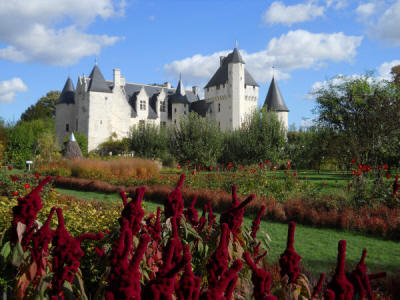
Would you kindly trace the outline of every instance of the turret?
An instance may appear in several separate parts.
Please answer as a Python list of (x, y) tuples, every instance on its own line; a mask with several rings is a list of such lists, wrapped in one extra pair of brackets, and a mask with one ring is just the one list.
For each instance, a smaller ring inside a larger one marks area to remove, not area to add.
[(75, 121), (74, 123), (75, 107), (75, 89), (72, 81), (70, 77), (68, 77), (63, 89), (56, 103), (56, 136), (60, 144), (62, 144), (64, 138), (70, 134), (74, 129)]
[(289, 109), (288, 109), (282, 96), (279, 88), (276, 82), (274, 77), (273, 76), (266, 98), (263, 107), (267, 109), (269, 111), (275, 112), (278, 118), (281, 122), (285, 129), (288, 130), (288, 115)]

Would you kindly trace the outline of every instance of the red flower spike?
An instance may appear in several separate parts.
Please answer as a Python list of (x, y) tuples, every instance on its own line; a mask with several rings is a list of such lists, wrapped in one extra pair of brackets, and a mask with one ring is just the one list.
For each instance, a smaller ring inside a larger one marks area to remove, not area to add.
[(226, 211), (221, 214), (220, 219), (220, 224), (227, 223), (235, 238), (240, 232), (243, 220), (244, 210), (245, 206), (255, 199), (255, 194), (251, 194), (247, 199), (240, 203), (237, 198), (237, 187), (233, 184), (232, 191), (232, 203), (230, 208)]
[(162, 228), (160, 224), (160, 219), (161, 207), (157, 207), (157, 210), (156, 219), (154, 223), (155, 224), (151, 224), (151, 220), (154, 216), (152, 213), (152, 217), (148, 219), (148, 221), (146, 227), (151, 236), (154, 241), (158, 243), (161, 239), (160, 232), (161, 234)]
[(26, 229), (24, 235), (22, 239), (21, 244), (25, 251), (34, 233), (35, 228), (34, 223), (37, 217), (38, 212), (42, 209), (42, 200), (39, 194), (44, 185), (48, 183), (51, 179), (51, 177), (47, 177), (46, 179), (39, 183), (37, 187), (24, 197), (22, 198), (18, 198), (18, 205), (12, 208), (13, 212), (13, 218), (12, 222), (13, 232), (13, 240), (15, 243), (18, 239), (16, 230), (18, 222), (20, 222), (26, 225)]
[(185, 270), (181, 277), (180, 281), (178, 282), (175, 290), (176, 294), (178, 300), (198, 300), (200, 294), (200, 290), (201, 278), (197, 276), (195, 276), (192, 270), (191, 263), (192, 258), (189, 246), (185, 245), (183, 249), (184, 253), (184, 259), (186, 263), (185, 266)]
[[(168, 242), (166, 247), (163, 252), (164, 257), (163, 258), (164, 263), (156, 274), (156, 278), (150, 280), (144, 288), (142, 295), (142, 299), (165, 300), (172, 300), (172, 297), (175, 290), (177, 273), (187, 264), (189, 257), (181, 253), (183, 249), (181, 242), (177, 234), (177, 229), (172, 229), (175, 232)], [(175, 218), (172, 218), (171, 221), (174, 228), (176, 223)], [(177, 255), (180, 248), (179, 255), (181, 259), (177, 259)]]
[(232, 299), (233, 292), (238, 278), (238, 273), (241, 269), (244, 263), (238, 258), (227, 271), (222, 274), (220, 280), (211, 284), (209, 283), (209, 290), (202, 295), (201, 299), (212, 300), (228, 300)]
[(101, 257), (104, 257), (105, 256), (105, 252), (104, 248), (101, 248), (101, 249), (97, 247), (94, 248), (94, 249), (97, 254)]
[(398, 182), (399, 176), (397, 173), (395, 177), (395, 182), (393, 184), (393, 196), (397, 196), (398, 195), (398, 191), (400, 187), (400, 184)]
[(182, 174), (175, 189), (170, 193), (168, 197), (164, 202), (164, 212), (165, 216), (167, 219), (174, 216), (177, 218), (177, 223), (180, 224), (180, 219), (183, 213), (184, 205), (184, 198), (183, 200), (181, 189), (183, 185), (184, 180), (186, 176)]
[[(130, 259), (132, 247), (132, 233), (126, 220), (124, 223), (124, 228), (121, 228), (120, 237), (120, 241), (124, 241), (123, 250), (119, 249), (116, 251), (122, 254), (119, 258), (116, 264), (112, 266), (108, 280), (108, 284), (105, 295), (107, 300), (114, 299), (130, 299), (141, 300), (141, 285), (140, 281), (142, 277), (139, 267), (146, 250), (148, 244), (150, 240), (150, 236), (146, 234), (142, 235), (138, 246), (134, 254)], [(118, 244), (115, 246), (119, 247), (122, 245)]]
[(127, 200), (126, 193), (124, 191), (120, 191), (120, 195), (123, 202), (123, 206), (126, 207), (127, 205)]
[(312, 295), (311, 299), (312, 298), (314, 298), (318, 296), (321, 292), (323, 283), (325, 278), (325, 274), (323, 273), (321, 273), (319, 280), (317, 284), (314, 288)]
[(194, 196), (191, 204), (184, 212), (184, 213), (186, 220), (192, 224), (192, 226), (197, 226), (199, 223), (198, 216), (198, 212), (196, 208), (195, 209), (195, 204), (197, 200), (197, 196)]
[[(360, 299), (364, 299), (367, 295), (370, 300), (374, 300), (375, 298), (373, 294), (372, 289), (370, 283), (370, 279), (371, 279), (369, 275), (367, 275), (367, 268), (365, 262), (367, 251), (368, 250), (364, 249), (362, 255), (360, 262), (358, 263), (356, 268), (351, 274), (349, 278), (354, 288), (354, 293), (358, 294), (360, 297)], [(385, 277), (386, 273), (384, 273)]]
[(270, 289), (272, 281), (271, 280), (271, 274), (265, 270), (261, 268), (258, 268), (256, 264), (251, 258), (249, 253), (245, 251), (244, 256), (244, 258), (246, 262), (252, 271), (252, 276), (251, 278), (254, 288), (253, 288), (255, 300), (264, 300), (266, 295), (270, 294)]
[(266, 207), (264, 204), (259, 211), (255, 219), (253, 220), (252, 225), (252, 230), (251, 234), (250, 234), (253, 239), (257, 238), (256, 237), (257, 232), (258, 232), (261, 219), (262, 216), (266, 208)]
[(287, 247), (285, 251), (281, 255), (279, 261), (281, 277), (287, 275), (289, 278), (289, 283), (292, 283), (296, 281), (300, 273), (299, 264), (300, 259), (301, 261), (301, 256), (297, 254), (294, 248), (294, 240), (295, 228), (296, 224), (292, 220), (289, 224), (287, 243)]
[(229, 262), (228, 259), (228, 247), (230, 236), (229, 226), (225, 223), (223, 223), (222, 226), (219, 244), (217, 248), (213, 254), (210, 258), (206, 266), (208, 274), (208, 281), (209, 285), (214, 284), (219, 281), (221, 276), (224, 274), (228, 267)]
[(201, 218), (200, 218), (198, 226), (197, 225), (197, 230), (198, 232), (202, 230), (204, 227), (207, 221), (206, 218), (206, 214), (208, 210), (208, 206), (205, 204), (203, 208), (203, 210)]
[(345, 274), (345, 270), (346, 248), (346, 240), (340, 240), (338, 246), (338, 255), (336, 271), (333, 277), (327, 286), (328, 289), (333, 291), (334, 295), (335, 295), (335, 299), (346, 300), (351, 300), (354, 292), (352, 284), (348, 280)]
[(325, 293), (325, 299), (328, 300), (335, 300), (336, 298), (335, 292), (329, 289), (327, 289)]
[(76, 239), (72, 237), (65, 227), (63, 214), (61, 208), (57, 208), (56, 210), (58, 218), (58, 226), (54, 234), (52, 244), (54, 248), (53, 251), (53, 269), (54, 275), (52, 281), (52, 296), (59, 296), (63, 297), (63, 285), (64, 281), (72, 282), (77, 271), (80, 265), (80, 260), (84, 254), (81, 248), (81, 242), (85, 239), (93, 239), (97, 240), (105, 236), (101, 233), (97, 234), (85, 234)]
[(124, 219), (128, 221), (131, 228), (132, 232), (135, 236), (139, 233), (141, 226), (141, 222), (144, 215), (144, 211), (142, 208), (142, 202), (146, 188), (144, 187), (140, 187), (136, 189), (135, 194), (130, 202), (125, 205), (126, 199), (125, 193), (121, 192), (120, 195), (124, 202), (124, 208), (121, 213), (119, 221), (121, 227)]
[(208, 202), (208, 224), (211, 228), (216, 221), (216, 215), (213, 213), (212, 208), (211, 202)]
[(40, 229), (36, 231), (32, 238), (32, 246), (30, 249), (31, 255), (31, 259), (32, 263), (36, 263), (37, 269), (36, 276), (40, 277), (44, 275), (45, 263), (45, 258), (48, 254), (48, 248), (49, 244), (53, 237), (53, 232), (50, 228), (50, 222), (57, 208), (53, 207), (50, 212), (47, 219), (43, 225)]

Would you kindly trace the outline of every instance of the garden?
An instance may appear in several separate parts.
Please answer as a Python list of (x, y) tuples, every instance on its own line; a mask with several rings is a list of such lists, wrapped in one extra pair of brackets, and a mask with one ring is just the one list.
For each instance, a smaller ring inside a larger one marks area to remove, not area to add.
[[(400, 299), (400, 243), (399, 148), (400, 125), (391, 120), (398, 120), (398, 87), (395, 82), (387, 82), (385, 87), (362, 78), (320, 91), (318, 99), (319, 120), (317, 125), (308, 129), (283, 131), (273, 114), (263, 110), (252, 116), (242, 128), (230, 133), (221, 132), (213, 122), (190, 113), (176, 128), (158, 129), (149, 125), (133, 128), (128, 138), (118, 141), (114, 135), (95, 151), (87, 154), (87, 141), (79, 132), (76, 139), (85, 157), (74, 160), (63, 158), (63, 151), (54, 139), (52, 119), (29, 119), (29, 113), (17, 124), (0, 125), (0, 287), (10, 299), (297, 299)], [(24, 171), (24, 161), (34, 157), (33, 170)], [(379, 100), (382, 110), (369, 110)], [(352, 127), (362, 117), (364, 128)], [(382, 123), (381, 129), (367, 125)]]

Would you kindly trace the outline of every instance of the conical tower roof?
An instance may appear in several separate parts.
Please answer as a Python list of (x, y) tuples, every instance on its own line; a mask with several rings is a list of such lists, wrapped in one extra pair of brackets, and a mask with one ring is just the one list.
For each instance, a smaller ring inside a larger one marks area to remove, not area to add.
[(185, 94), (185, 90), (182, 82), (181, 75), (180, 77), (177, 88), (176, 89), (175, 93), (179, 95), (184, 96)]
[(235, 63), (243, 63), (243, 64), (245, 63), (241, 56), (240, 52), (238, 50), (236, 46), (231, 54), (230, 61), (228, 62)]
[(275, 81), (274, 77), (273, 76), (266, 98), (263, 107), (265, 107), (269, 110), (274, 111), (289, 112), (289, 111), (286, 105), (282, 96), (279, 88)]
[(90, 79), (88, 91), (98, 92), (102, 92), (111, 93), (111, 90), (109, 86), (105, 80), (97, 64), (93, 67), (93, 68), (89, 77)]
[(60, 95), (56, 103), (57, 104), (62, 104), (60, 103), (69, 104), (73, 104), (76, 102), (74, 101), (75, 89), (73, 83), (70, 77), (69, 76)]
[(188, 99), (183, 85), (181, 76), (174, 94), (170, 96), (169, 101), (170, 99), (170, 103), (176, 103), (189, 104), (189, 106), (191, 102)]

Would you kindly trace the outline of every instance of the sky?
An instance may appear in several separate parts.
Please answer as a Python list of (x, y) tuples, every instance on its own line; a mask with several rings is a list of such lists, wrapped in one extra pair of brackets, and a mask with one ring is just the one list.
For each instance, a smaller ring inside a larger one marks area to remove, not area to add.
[(89, 75), (96, 61), (106, 79), (112, 80), (113, 68), (119, 68), (128, 83), (162, 83), (168, 81), (176, 87), (180, 72), (185, 86), (197, 85), (202, 89), (218, 68), (220, 56), (232, 52), (236, 42), (249, 71), (260, 85), (258, 105), (263, 106), (273, 72), (289, 110), (289, 123), (298, 126), (307, 126), (315, 116), (312, 111), (316, 104), (311, 93), (337, 76), (357, 76), (373, 70), (376, 77), (390, 79), (390, 68), (400, 63), (400, 0), (373, 1), (353, 0), (266, 1), (252, 0), (155, 0), (0, 0), (0, 117), (8, 122), (16, 122), (27, 108), (51, 90), (61, 90), (69, 75), (76, 85), (78, 76)]

